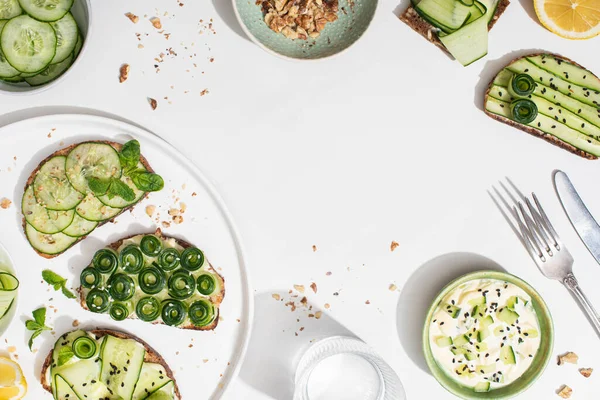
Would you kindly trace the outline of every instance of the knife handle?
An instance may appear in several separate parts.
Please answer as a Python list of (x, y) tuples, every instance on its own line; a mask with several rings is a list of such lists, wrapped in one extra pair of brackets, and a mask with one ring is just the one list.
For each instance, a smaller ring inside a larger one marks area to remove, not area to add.
[(586, 312), (590, 321), (593, 325), (600, 336), (600, 317), (585, 294), (584, 294), (579, 285), (578, 282), (573, 273), (569, 273), (563, 282), (568, 289), (571, 290), (575, 297)]

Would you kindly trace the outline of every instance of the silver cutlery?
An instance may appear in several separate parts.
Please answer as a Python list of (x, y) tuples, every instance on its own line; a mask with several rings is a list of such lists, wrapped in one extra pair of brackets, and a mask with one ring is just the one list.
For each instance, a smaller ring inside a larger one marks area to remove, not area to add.
[[(490, 195), (519, 238), (542, 273), (548, 278), (557, 280), (568, 288), (585, 311), (590, 321), (600, 336), (600, 317), (580, 287), (572, 268), (574, 262), (573, 258), (551, 224), (536, 195), (532, 193), (533, 203), (519, 191), (511, 181), (507, 179), (509, 184), (517, 194), (516, 198), (501, 181), (500, 184), (509, 198), (510, 204), (494, 186), (493, 190), (502, 204), (490, 193)], [(510, 215), (516, 222), (516, 226), (504, 210), (507, 209)]]

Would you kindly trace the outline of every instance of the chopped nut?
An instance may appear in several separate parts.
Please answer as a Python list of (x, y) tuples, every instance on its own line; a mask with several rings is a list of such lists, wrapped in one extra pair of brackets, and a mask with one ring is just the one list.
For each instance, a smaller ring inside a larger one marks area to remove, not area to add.
[(156, 110), (157, 106), (157, 104), (158, 104), (156, 100), (152, 98), (148, 98), (149, 102), (151, 106), (152, 110)]
[(119, 79), (120, 83), (121, 83), (125, 82), (128, 78), (128, 73), (129, 75), (130, 68), (129, 64), (123, 64), (120, 68), (120, 75)]
[(185, 213), (186, 209), (187, 211), (187, 207), (186, 203), (182, 202), (180, 204), (180, 211), (181, 213)]
[(563, 365), (564, 363), (568, 363), (577, 364), (578, 360), (578, 355), (573, 352), (568, 352), (562, 355), (559, 355), (558, 360), (558, 365)]
[(329, 303), (325, 303), (324, 308), (326, 309), (330, 309), (330, 304)]
[(156, 209), (156, 206), (152, 205), (148, 205), (145, 210), (146, 214), (150, 217), (153, 217), (154, 214)]
[(317, 287), (316, 283), (312, 282), (310, 286), (314, 293), (317, 293)]
[(150, 21), (155, 28), (158, 29), (162, 29), (162, 26), (161, 21), (158, 17), (154, 17), (150, 19)]
[(317, 249), (316, 245), (313, 245), (312, 248), (313, 252), (316, 252), (317, 250)]
[(168, 214), (172, 216), (176, 216), (180, 215), (180, 210), (175, 208), (171, 208), (168, 212)]
[(366, 304), (368, 305), (372, 303), (368, 300), (366, 300), (365, 303)]
[(139, 21), (139, 17), (137, 15), (133, 14), (130, 12), (129, 12), (124, 15), (132, 21), (130, 22), (137, 23)]
[(79, 322), (77, 319), (73, 321), (72, 324), (73, 327), (78, 327), (80, 323)]
[(338, 4), (338, 0), (257, 0), (256, 4), (261, 6), (264, 17), (264, 21), (269, 28), (277, 33), (281, 33), (289, 39), (296, 39), (305, 40), (319, 37), (326, 24), (337, 20)]
[(295, 285), (293, 286), (295, 290), (301, 293), (304, 293), (305, 289), (306, 288), (302, 285)]
[(590, 377), (593, 371), (593, 369), (591, 368), (580, 368), (579, 371), (581, 375), (587, 378)]
[(395, 291), (397, 290), (397, 286), (394, 284), (390, 284), (389, 286), (389, 290), (391, 291)]
[(392, 241), (390, 246), (390, 250), (393, 252), (399, 245), (397, 242), (393, 241)]
[(314, 313), (316, 314), (314, 315), (316, 319), (320, 319), (322, 316), (322, 311), (318, 311)]
[(12, 202), (12, 201), (7, 198), (3, 198), (0, 202), (0, 207), (3, 209), (7, 209), (11, 206)]
[(170, 222), (166, 221), (162, 221), (161, 224), (164, 228), (169, 228), (171, 226)]
[(278, 301), (282, 298), (281, 297), (279, 294), (275, 293), (273, 293), (272, 296), (272, 298)]
[(180, 224), (184, 222), (184, 220), (182, 216), (180, 215), (176, 215), (178, 216), (173, 217), (173, 222), (174, 220), (175, 224)]
[(557, 395), (561, 397), (566, 399), (570, 398), (572, 394), (572, 390), (569, 386), (565, 385), (563, 385), (559, 390), (557, 393)]

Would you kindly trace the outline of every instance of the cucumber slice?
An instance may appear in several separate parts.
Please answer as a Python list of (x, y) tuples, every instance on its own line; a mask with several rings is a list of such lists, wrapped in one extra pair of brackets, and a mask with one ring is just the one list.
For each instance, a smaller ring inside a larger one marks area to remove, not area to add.
[(77, 58), (83, 46), (84, 41), (82, 36), (83, 35), (79, 34), (77, 40), (73, 53), (73, 61)]
[(100, 375), (100, 363), (96, 357), (86, 360), (81, 360), (69, 365), (65, 368), (60, 368), (60, 374), (66, 382), (70, 384), (77, 395), (79, 399), (115, 399), (111, 394), (110, 389), (99, 379)]
[(164, 378), (166, 378), (163, 366), (159, 364), (149, 363), (144, 363), (131, 400), (140, 400), (145, 399), (154, 392), (158, 391), (165, 385), (171, 381)]
[[(22, 10), (18, 0), (2, 0), (0, 3), (0, 20), (6, 20), (11, 19), (18, 16), (22, 14)], [(0, 30), (1, 32), (1, 27)]]
[(450, 304), (445, 304), (444, 307), (445, 311), (454, 319), (458, 318), (459, 314), (460, 316), (461, 308), (455, 306)]
[(0, 43), (1, 49), (9, 63), (15, 68), (21, 72), (30, 73), (41, 71), (49, 65), (55, 55), (57, 38), (50, 24), (38, 21), (26, 15), (22, 15), (8, 21), (3, 28)]
[(72, 64), (73, 58), (72, 54), (69, 54), (67, 58), (61, 62), (57, 64), (51, 64), (45, 69), (36, 75), (32, 77), (25, 78), (25, 81), (32, 86), (39, 86), (50, 82), (56, 79), (62, 75)]
[(453, 344), (456, 346), (462, 346), (466, 344), (470, 341), (468, 337), (467, 336), (463, 334), (464, 335), (459, 335), (454, 338), (453, 339)]
[(477, 365), (475, 368), (476, 372), (480, 374), (491, 374), (495, 372), (496, 370), (496, 365), (494, 364), (490, 364), (486, 365)]
[(19, 0), (21, 6), (27, 14), (40, 21), (50, 22), (59, 20), (70, 10), (73, 4), (74, 0)]
[(490, 382), (478, 382), (474, 387), (474, 391), (479, 393), (488, 392), (490, 391)]
[(62, 156), (56, 156), (45, 162), (39, 170), (33, 184), (35, 198), (44, 206), (48, 209), (60, 211), (72, 209), (78, 205), (82, 200), (84, 196), (73, 188), (67, 178), (65, 171), (65, 163), (66, 157)]
[(467, 66), (485, 56), (488, 51), (488, 22), (485, 17), (481, 17), (456, 31), (446, 36), (440, 38), (440, 40), (456, 60), (460, 62), (463, 66)]
[(17, 83), (24, 82), (24, 79), (20, 76), (17, 75), (17, 76), (9, 78), (6, 78), (0, 77), (0, 80), (10, 83)]
[[(132, 189), (135, 195), (135, 199), (132, 201), (127, 201), (119, 196), (115, 196), (111, 199), (106, 195), (100, 196), (98, 199), (104, 204), (111, 207), (124, 208), (136, 203), (145, 195), (145, 192), (138, 189), (133, 182), (129, 176), (122, 175), (120, 180)], [(137, 169), (146, 170), (146, 169), (142, 163), (138, 163)]]
[(103, 180), (107, 180), (121, 177), (122, 171), (118, 152), (110, 145), (102, 143), (86, 142), (75, 147), (69, 154), (66, 161), (66, 170), (68, 178), (71, 183), (76, 190), (82, 193), (92, 192), (89, 188), (87, 179), (92, 178), (97, 178)]
[(79, 237), (85, 236), (92, 232), (97, 226), (98, 222), (86, 220), (76, 213), (75, 212), (74, 218), (71, 224), (62, 231), (65, 235), (78, 238)]
[(107, 206), (102, 203), (90, 192), (77, 207), (76, 210), (77, 214), (83, 218), (89, 221), (93, 221), (100, 222), (112, 218), (118, 214), (123, 210), (119, 208), (114, 208)]
[(7, 272), (0, 271), (0, 320), (9, 312), (11, 308), (14, 303), (19, 285), (18, 279), (13, 275)]
[(497, 314), (499, 320), (504, 322), (509, 325), (515, 324), (519, 317), (519, 314), (515, 312), (507, 307), (504, 308), (500, 310)]
[(500, 357), (504, 364), (513, 365), (511, 364), (516, 364), (516, 359), (514, 351), (512, 347), (513, 346), (503, 346), (500, 352)]
[(168, 383), (164, 385), (161, 389), (153, 393), (153, 394), (146, 398), (148, 400), (171, 400), (175, 399), (174, 386), (174, 385), (173, 381), (169, 381)]
[(34, 195), (33, 187), (30, 184), (25, 191), (22, 201), (22, 212), (27, 222), (39, 232), (49, 234), (57, 233), (62, 231), (72, 223), (75, 214), (74, 210), (60, 211), (49, 211), (38, 203)]
[(470, 16), (470, 7), (465, 5), (458, 1), (454, 0), (421, 0), (416, 7), (420, 14), (425, 15), (427, 19), (440, 29), (453, 31), (462, 27)]
[(57, 400), (76, 400), (80, 399), (70, 386), (64, 379), (61, 375), (56, 375), (54, 378), (54, 389), (55, 393), (54, 398)]
[(27, 239), (33, 248), (44, 254), (51, 255), (57, 254), (62, 252), (69, 248), (78, 239), (66, 235), (62, 233), (50, 234), (44, 234), (35, 230), (30, 224), (26, 223), (26, 227), (25, 231)]
[[(0, 78), (6, 80), (6, 78), (12, 78), (17, 76), (21, 73), (16, 69), (9, 63), (0, 48)], [(8, 21), (6, 20), (0, 20), (0, 34)], [(0, 0), (0, 15), (2, 12), (3, 3)]]
[(134, 340), (130, 339), (119, 339), (112, 336), (106, 336), (101, 352), (102, 363), (101, 374), (100, 376), (103, 383), (107, 383), (108, 389), (119, 398), (128, 400), (132, 398), (144, 361), (145, 353), (145, 349), (141, 344)]
[(435, 339), (435, 343), (440, 347), (447, 347), (452, 345), (453, 343), (453, 341), (451, 337), (447, 337), (443, 336), (445, 337), (439, 337)]
[(50, 23), (55, 32), (57, 38), (56, 51), (54, 58), (52, 60), (51, 64), (56, 64), (61, 62), (70, 57), (74, 50), (79, 37), (78, 28), (77, 23), (70, 12), (64, 15), (64, 17), (57, 21)]

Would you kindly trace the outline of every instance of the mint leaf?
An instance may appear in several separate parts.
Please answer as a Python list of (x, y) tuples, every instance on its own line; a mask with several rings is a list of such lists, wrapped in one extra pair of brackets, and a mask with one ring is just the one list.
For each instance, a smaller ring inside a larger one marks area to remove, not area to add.
[(140, 156), (140, 143), (136, 140), (132, 140), (125, 143), (123, 146), (119, 155), (122, 167), (126, 169), (131, 168), (135, 168), (139, 162)]
[(50, 270), (47, 269), (42, 271), (42, 276), (45, 282), (49, 284), (54, 286), (55, 290), (58, 290), (56, 286), (56, 285), (60, 285), (57, 287), (60, 288), (66, 280), (67, 279), (63, 278), (59, 275)]
[(64, 286), (63, 286), (61, 290), (63, 294), (64, 295), (68, 298), (73, 299), (77, 297), (69, 290)]
[(32, 320), (27, 320), (25, 324), (27, 329), (33, 331), (42, 330), (42, 325), (41, 325), (36, 322)]
[(32, 312), (33, 316), (35, 320), (39, 325), (43, 327), (45, 326), (46, 313), (46, 309), (47, 308), (43, 307)]
[(29, 340), (28, 344), (30, 351), (32, 351), (32, 347), (34, 339), (38, 337), (42, 332), (42, 330), (38, 330), (34, 332)]
[(125, 183), (118, 179), (113, 178), (109, 189), (108, 196), (118, 196), (122, 198), (126, 201), (131, 201), (135, 200), (135, 194), (133, 190)]
[(111, 182), (110, 180), (105, 180), (94, 177), (86, 177), (88, 186), (93, 193), (97, 196), (101, 196), (107, 193), (109, 189)]
[(74, 353), (71, 347), (63, 347), (59, 350), (58, 359), (58, 366), (61, 366), (68, 362), (74, 355)]
[(138, 189), (147, 192), (160, 191), (164, 186), (164, 180), (160, 175), (142, 170), (138, 170), (131, 173), (130, 176), (133, 182)]

